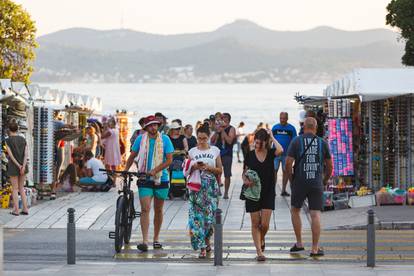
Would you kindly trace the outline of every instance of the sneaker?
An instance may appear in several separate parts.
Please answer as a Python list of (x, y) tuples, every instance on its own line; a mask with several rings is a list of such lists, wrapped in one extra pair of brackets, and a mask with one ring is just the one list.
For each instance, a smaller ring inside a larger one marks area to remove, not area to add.
[(288, 197), (291, 195), (285, 191), (281, 193), (281, 196)]

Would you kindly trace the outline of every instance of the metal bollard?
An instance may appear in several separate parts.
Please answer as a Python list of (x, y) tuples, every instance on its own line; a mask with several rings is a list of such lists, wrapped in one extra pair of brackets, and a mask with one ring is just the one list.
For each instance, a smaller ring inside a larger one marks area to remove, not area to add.
[(70, 208), (67, 210), (68, 214), (67, 233), (67, 264), (75, 264), (76, 262), (76, 237), (75, 216), (75, 210), (74, 208)]
[(367, 212), (368, 214), (367, 235), (367, 267), (375, 267), (375, 257), (376, 252), (375, 245), (375, 229), (374, 218), (375, 212), (371, 209)]
[(214, 265), (217, 266), (222, 266), (223, 264), (223, 234), (222, 215), (222, 211), (221, 209), (217, 209), (215, 215), (214, 236)]

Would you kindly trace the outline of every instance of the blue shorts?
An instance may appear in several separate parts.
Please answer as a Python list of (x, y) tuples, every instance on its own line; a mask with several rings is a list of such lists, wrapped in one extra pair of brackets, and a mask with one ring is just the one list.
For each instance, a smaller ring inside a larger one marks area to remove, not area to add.
[(150, 197), (154, 197), (158, 199), (164, 200), (168, 199), (169, 189), (169, 182), (163, 182), (159, 185), (153, 185), (155, 184), (151, 181), (146, 181), (143, 183), (138, 183), (138, 192), (139, 198)]
[(275, 171), (278, 171), (280, 166), (280, 163), (282, 163), (282, 170), (285, 170), (286, 162), (286, 157), (288, 156), (284, 155), (281, 155), (283, 156), (279, 156), (274, 159), (274, 165)]
[(84, 185), (102, 185), (106, 183), (106, 181), (104, 182), (99, 182), (95, 181), (92, 177), (83, 177), (79, 179), (79, 184)]
[(149, 197), (153, 198), (154, 197), (158, 199), (164, 200), (168, 199), (169, 189), (170, 188), (159, 188), (161, 189), (147, 188), (142, 187), (138, 189), (138, 192), (139, 198)]

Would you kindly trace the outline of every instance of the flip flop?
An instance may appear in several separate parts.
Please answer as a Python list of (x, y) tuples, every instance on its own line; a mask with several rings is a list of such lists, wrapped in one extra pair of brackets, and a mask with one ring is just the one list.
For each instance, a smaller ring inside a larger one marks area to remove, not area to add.
[(303, 251), (305, 250), (304, 247), (298, 247), (296, 243), (294, 245), (290, 250), (290, 252), (293, 252), (291, 253), (296, 252)]
[(312, 253), (310, 253), (310, 257), (320, 257), (324, 256), (324, 252), (323, 249), (319, 248), (317, 252), (317, 253), (310, 252)]
[(9, 213), (14, 216), (19, 216), (19, 214), (17, 213), (15, 213), (12, 211)]
[(147, 252), (148, 250), (148, 245), (143, 243), (142, 243), (138, 245), (137, 248), (139, 250), (142, 252)]
[(158, 241), (154, 241), (153, 244), (153, 248), (156, 249), (162, 249), (162, 244), (159, 242)]
[(201, 251), (198, 257), (200, 259), (206, 259), (207, 258), (206, 253), (206, 251)]
[(262, 262), (266, 261), (266, 257), (263, 255), (259, 256), (257, 256), (256, 259), (256, 261), (261, 262)]
[(20, 214), (23, 215), (29, 215), (29, 213), (27, 212), (21, 211)]

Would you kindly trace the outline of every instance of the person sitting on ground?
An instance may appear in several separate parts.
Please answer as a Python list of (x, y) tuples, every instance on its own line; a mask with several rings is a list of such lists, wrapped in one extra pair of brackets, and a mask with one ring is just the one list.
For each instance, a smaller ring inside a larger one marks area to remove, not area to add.
[(83, 166), (83, 152), (78, 149), (75, 149), (72, 154), (72, 158), (73, 162), (68, 165), (59, 178), (59, 181), (53, 184), (53, 191), (66, 192), (74, 192), (78, 190), (77, 183), (77, 178), (83, 176), (82, 170)]
[(85, 177), (80, 178), (79, 183), (82, 187), (82, 185), (87, 186), (94, 185), (98, 186), (106, 184), (108, 179), (108, 176), (105, 171), (101, 171), (101, 169), (105, 169), (105, 167), (101, 160), (95, 158), (93, 153), (89, 150), (85, 152), (85, 159), (86, 165), (84, 169)]

